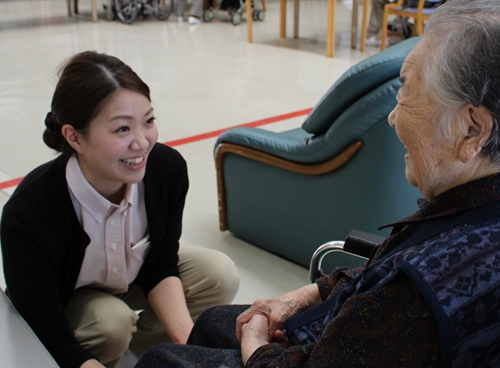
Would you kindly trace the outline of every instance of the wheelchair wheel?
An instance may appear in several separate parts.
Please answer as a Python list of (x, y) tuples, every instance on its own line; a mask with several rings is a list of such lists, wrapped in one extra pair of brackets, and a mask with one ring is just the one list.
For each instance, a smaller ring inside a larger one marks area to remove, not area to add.
[(252, 19), (255, 21), (263, 21), (265, 18), (265, 11), (260, 9), (254, 9), (252, 13)]
[(258, 10), (256, 9), (255, 8), (252, 12), (252, 19), (255, 21), (259, 20), (258, 19)]
[(126, 24), (130, 24), (134, 22), (139, 12), (141, 7), (138, 0), (115, 0), (115, 6), (117, 15), (120, 20)]
[(242, 15), (238, 10), (231, 15), (231, 21), (234, 26), (239, 25), (242, 21)]
[(168, 19), (168, 18), (172, 12), (174, 7), (174, 0), (153, 0), (153, 7), (154, 9), (153, 13), (155, 17), (159, 20), (164, 20)]
[(211, 7), (210, 8), (203, 11), (202, 18), (204, 22), (211, 22), (213, 19), (215, 14), (215, 10)]

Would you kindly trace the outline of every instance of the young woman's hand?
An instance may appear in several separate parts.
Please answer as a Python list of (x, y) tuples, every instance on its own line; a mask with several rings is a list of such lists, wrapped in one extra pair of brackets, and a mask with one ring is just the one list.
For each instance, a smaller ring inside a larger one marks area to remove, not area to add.
[(318, 288), (316, 284), (311, 284), (302, 288), (282, 295), (274, 298), (256, 300), (248, 310), (243, 313), (237, 318), (236, 333), (238, 340), (242, 343), (242, 327), (252, 319), (256, 315), (264, 316), (268, 322), (267, 335), (267, 341), (282, 340), (282, 334), (280, 331), (285, 320), (295, 315), (320, 303), (321, 299)]
[(173, 342), (177, 344), (186, 344), (188, 338), (193, 327), (193, 323), (187, 307), (182, 284), (179, 278), (175, 277), (168, 277), (160, 282), (148, 295), (148, 300), (153, 309)]
[(88, 360), (83, 364), (82, 364), (80, 368), (105, 368), (103, 365), (96, 360), (92, 359), (93, 360)]

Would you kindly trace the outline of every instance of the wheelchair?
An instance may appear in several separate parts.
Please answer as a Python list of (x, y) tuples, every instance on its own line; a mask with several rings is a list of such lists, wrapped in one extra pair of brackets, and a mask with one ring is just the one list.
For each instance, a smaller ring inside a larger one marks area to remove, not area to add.
[(162, 21), (168, 19), (174, 8), (174, 0), (114, 0), (114, 10), (118, 19), (127, 24), (132, 24), (140, 14), (145, 19), (150, 13), (157, 19)]
[[(314, 253), (311, 259), (309, 270), (309, 283), (314, 283), (317, 278), (328, 275), (333, 268), (341, 266), (346, 266), (352, 268), (356, 268), (366, 263), (373, 252), (386, 238), (381, 236), (376, 235), (356, 230), (352, 230), (348, 235), (344, 241), (334, 241), (328, 242), (320, 246)], [(323, 268), (323, 262), (328, 254), (334, 255), (327, 260), (327, 272)]]
[[(219, 10), (223, 10), (227, 11), (231, 19), (231, 23), (236, 26), (242, 22), (246, 7), (244, 0), (213, 0), (210, 5), (210, 0), (208, 7), (204, 11), (202, 17), (205, 22), (210, 22), (214, 19), (215, 15)], [(255, 21), (263, 21), (265, 18), (265, 0), (262, 0), (262, 9), (254, 9), (254, 0), (246, 0), (248, 1), (252, 1), (252, 19)]]

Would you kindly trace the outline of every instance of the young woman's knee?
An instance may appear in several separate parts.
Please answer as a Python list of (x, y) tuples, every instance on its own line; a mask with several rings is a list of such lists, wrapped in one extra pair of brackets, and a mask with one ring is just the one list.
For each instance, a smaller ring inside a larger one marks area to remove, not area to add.
[(240, 278), (238, 271), (234, 263), (228, 256), (221, 252), (206, 248), (190, 247), (184, 247), (179, 253), (180, 260), (179, 265), (180, 274), (185, 292), (187, 303), (192, 315), (196, 316), (204, 310), (209, 307), (222, 304), (228, 304), (232, 302), (239, 288)]
[(221, 298), (217, 304), (230, 304), (234, 298), (239, 288), (240, 280), (240, 275), (233, 261), (225, 254), (221, 252), (217, 252), (217, 255), (213, 257), (212, 261), (206, 269), (207, 270), (206, 277), (209, 278), (215, 291), (216, 289)]
[(132, 338), (132, 334), (136, 331), (136, 323), (138, 319), (138, 315), (133, 311), (122, 301), (108, 294), (91, 290), (76, 293), (74, 300), (71, 301), (70, 306), (66, 313), (69, 321), (70, 327), (74, 329), (75, 337), (79, 344), (96, 356), (104, 363), (112, 361), (119, 358), (126, 350)]
[(100, 318), (98, 322), (98, 329), (104, 341), (111, 345), (123, 346), (127, 348), (133, 333), (137, 332), (136, 323), (139, 317), (135, 312), (130, 310), (117, 312), (116, 310), (112, 313), (110, 313), (105, 317)]

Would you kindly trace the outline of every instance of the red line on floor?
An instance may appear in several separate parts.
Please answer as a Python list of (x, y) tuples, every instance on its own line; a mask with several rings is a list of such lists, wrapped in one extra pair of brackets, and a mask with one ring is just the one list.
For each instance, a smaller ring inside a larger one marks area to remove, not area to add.
[(21, 182), (23, 178), (16, 178), (18, 179), (14, 179), (3, 182), (0, 183), (0, 190), (2, 190), (11, 187), (16, 186)]
[(231, 127), (210, 132), (181, 139), (168, 142), (165, 142), (165, 144), (172, 147), (180, 145), (199, 141), (210, 138), (217, 137), (222, 133), (230, 129), (242, 127), (255, 127), (264, 125), (300, 116), (307, 114), (313, 109), (309, 108), (302, 110), (298, 111), (273, 117), (260, 120)]
[[(240, 127), (256, 127), (268, 124), (285, 120), (296, 117), (306, 115), (313, 109), (309, 108), (307, 109), (301, 110), (277, 116), (256, 121), (234, 126), (227, 128), (214, 131), (193, 136), (164, 143), (166, 145), (172, 147), (190, 143), (197, 142), (202, 140), (219, 136), (222, 133), (227, 130)], [(23, 178), (18, 178), (10, 180), (4, 182), (0, 182), (0, 190), (1, 190), (16, 186), (21, 182)]]

